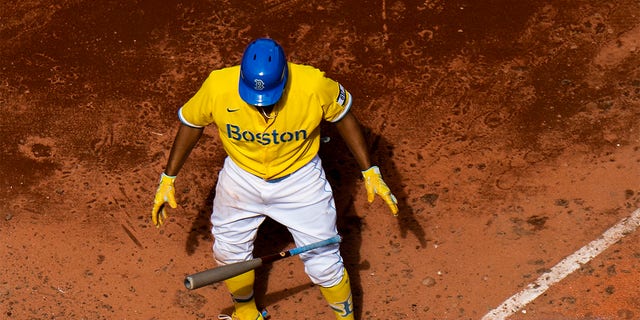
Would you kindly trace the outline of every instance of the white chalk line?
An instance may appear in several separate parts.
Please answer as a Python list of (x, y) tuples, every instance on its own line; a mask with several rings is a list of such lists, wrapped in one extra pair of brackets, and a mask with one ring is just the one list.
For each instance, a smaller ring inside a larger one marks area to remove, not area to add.
[(628, 234), (634, 232), (640, 225), (640, 209), (636, 209), (629, 217), (623, 219), (615, 225), (606, 231), (597, 239), (583, 247), (554, 266), (547, 272), (543, 274), (535, 281), (527, 286), (527, 288), (512, 296), (495, 309), (485, 315), (481, 320), (498, 320), (505, 319), (512, 315), (542, 294), (553, 285), (560, 281), (570, 274), (579, 269), (581, 265), (588, 262), (604, 251), (610, 246), (615, 243)]

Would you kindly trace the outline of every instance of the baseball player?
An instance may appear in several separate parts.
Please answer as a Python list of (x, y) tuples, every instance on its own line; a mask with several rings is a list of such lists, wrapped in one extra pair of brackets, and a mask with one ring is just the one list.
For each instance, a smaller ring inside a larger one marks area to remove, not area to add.
[[(151, 219), (158, 228), (166, 221), (165, 203), (176, 209), (174, 181), (183, 164), (201, 136), (204, 127), (214, 123), (227, 156), (219, 173), (211, 219), (214, 240), (213, 251), (215, 259), (219, 266), (251, 259), (258, 228), (267, 216), (285, 226), (291, 234), (297, 246), (308, 245), (337, 235), (336, 212), (332, 190), (326, 178), (318, 152), (320, 144), (320, 122), (325, 121), (334, 123), (362, 170), (369, 203), (377, 193), (388, 205), (394, 215), (398, 212), (396, 199), (382, 178), (379, 168), (371, 164), (363, 133), (355, 116), (350, 112), (352, 97), (342, 85), (326, 77), (322, 71), (312, 67), (288, 62), (281, 46), (272, 39), (260, 38), (250, 43), (245, 50), (240, 65), (213, 71), (193, 97), (177, 112), (181, 122), (155, 197)], [(312, 282), (317, 285), (338, 319), (354, 319), (350, 282), (339, 251), (339, 243), (300, 254), (305, 270)], [(255, 273), (251, 271), (224, 281), (235, 305), (232, 319), (247, 320), (264, 319), (264, 315), (257, 309), (253, 293)]]

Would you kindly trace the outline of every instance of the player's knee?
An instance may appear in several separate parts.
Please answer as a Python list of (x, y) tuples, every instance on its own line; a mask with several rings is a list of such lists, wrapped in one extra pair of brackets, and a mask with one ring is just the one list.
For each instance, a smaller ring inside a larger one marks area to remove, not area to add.
[(328, 269), (320, 270), (308, 270), (307, 272), (312, 282), (320, 286), (325, 287), (330, 287), (334, 286), (340, 282), (344, 272), (344, 268), (342, 264), (338, 266), (334, 266)]
[(215, 241), (213, 247), (213, 253), (215, 261), (220, 265), (224, 265), (232, 263), (244, 261), (248, 260), (252, 258), (252, 254), (253, 248), (252, 244), (232, 244), (224, 243), (220, 241)]
[(340, 282), (341, 279), (344, 272), (344, 266), (341, 259), (331, 259), (316, 257), (317, 259), (311, 258), (303, 261), (305, 265), (305, 271), (314, 284), (325, 287), (330, 287)]

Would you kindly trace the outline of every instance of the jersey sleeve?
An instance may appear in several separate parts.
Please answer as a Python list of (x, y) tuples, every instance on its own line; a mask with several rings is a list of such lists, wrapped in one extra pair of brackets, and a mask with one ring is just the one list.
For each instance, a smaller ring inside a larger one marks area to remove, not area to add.
[(214, 122), (213, 111), (216, 103), (214, 78), (212, 73), (205, 81), (201, 87), (192, 98), (187, 101), (180, 109), (178, 112), (178, 117), (182, 123), (188, 126), (198, 128), (206, 126)]
[(322, 106), (325, 120), (331, 122), (337, 122), (343, 118), (347, 114), (351, 107), (352, 103), (352, 96), (340, 83), (328, 78), (324, 77), (318, 84), (317, 93)]

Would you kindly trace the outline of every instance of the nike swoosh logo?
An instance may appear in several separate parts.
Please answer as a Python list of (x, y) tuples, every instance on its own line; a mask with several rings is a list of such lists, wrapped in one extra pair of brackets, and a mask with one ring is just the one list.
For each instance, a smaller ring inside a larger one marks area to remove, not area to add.
[(227, 110), (226, 108), (227, 112), (235, 112), (240, 110), (238, 109), (233, 109), (227, 108)]

